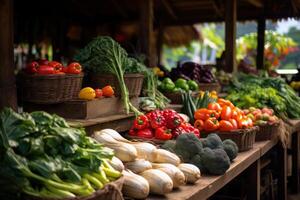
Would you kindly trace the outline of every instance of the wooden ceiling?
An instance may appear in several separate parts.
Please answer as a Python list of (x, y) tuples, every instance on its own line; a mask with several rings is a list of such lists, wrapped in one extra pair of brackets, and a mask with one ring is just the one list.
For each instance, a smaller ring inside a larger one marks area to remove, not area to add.
[[(137, 20), (139, 16), (139, 5), (143, 0), (56, 0), (42, 1), (38, 0), (15, 0), (15, 12), (16, 17), (51, 17), (57, 20), (62, 19), (81, 23), (90, 24), (115, 23), (116, 22)], [(168, 25), (188, 25), (200, 22), (217, 22), (224, 21), (225, 11), (225, 0), (154, 0), (154, 20), (156, 24), (162, 23)], [(263, 17), (270, 19), (279, 19), (291, 17), (299, 17), (300, 5), (300, 0), (238, 0), (237, 7), (237, 16), (238, 20), (254, 20)]]

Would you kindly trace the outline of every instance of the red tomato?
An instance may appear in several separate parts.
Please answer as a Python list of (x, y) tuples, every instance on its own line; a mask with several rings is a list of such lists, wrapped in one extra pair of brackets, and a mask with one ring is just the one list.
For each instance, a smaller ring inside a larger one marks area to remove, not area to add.
[(96, 98), (99, 98), (103, 96), (103, 93), (101, 89), (97, 88), (96, 90), (95, 88)]
[(70, 63), (68, 66), (68, 73), (73, 74), (80, 74), (82, 70), (82, 68), (80, 64), (76, 62), (72, 62), (74, 63)]
[(230, 106), (225, 106), (222, 108), (221, 115), (222, 116), (220, 116), (222, 120), (230, 120), (232, 116), (232, 114)]

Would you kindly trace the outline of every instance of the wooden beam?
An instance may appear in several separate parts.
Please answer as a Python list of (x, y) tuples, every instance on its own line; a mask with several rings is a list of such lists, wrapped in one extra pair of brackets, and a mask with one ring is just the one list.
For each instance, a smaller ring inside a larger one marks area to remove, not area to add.
[(5, 107), (11, 107), (17, 110), (17, 104), (16, 89), (14, 72), (13, 49), (13, 0), (0, 0), (0, 25), (1, 29), (0, 34), (0, 110)]
[(226, 67), (225, 71), (229, 72), (233, 72), (237, 71), (236, 62), (236, 29), (237, 9), (237, 0), (228, 0), (226, 1), (225, 20), (225, 53)]
[(164, 30), (164, 26), (160, 23), (158, 28), (158, 32), (156, 42), (156, 50), (157, 60), (157, 64), (160, 65), (162, 60), (162, 54), (163, 40)]
[(146, 65), (152, 67), (156, 64), (153, 54), (153, 47), (152, 49), (153, 41), (153, 17), (154, 19), (153, 10), (153, 0), (142, 0), (144, 1), (139, 1), (140, 3), (140, 30), (141, 46), (141, 53), (145, 54), (146, 58)]
[(253, 5), (257, 7), (262, 8), (263, 6), (263, 2), (260, 0), (248, 0), (246, 1)]
[(172, 18), (176, 20), (177, 18), (178, 20), (178, 18), (174, 10), (174, 9), (168, 0), (162, 0), (162, 3), (166, 10)]
[(257, 52), (256, 63), (257, 69), (263, 69), (264, 67), (264, 52), (265, 38), (266, 20), (264, 18), (260, 18), (257, 22), (258, 26), (257, 31)]

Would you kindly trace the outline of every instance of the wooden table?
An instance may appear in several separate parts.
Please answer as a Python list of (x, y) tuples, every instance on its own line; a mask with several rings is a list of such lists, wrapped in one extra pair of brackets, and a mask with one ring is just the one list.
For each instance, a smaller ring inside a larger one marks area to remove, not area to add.
[[(179, 189), (165, 195), (164, 197), (160, 196), (150, 196), (147, 200), (180, 200), (184, 199), (193, 200), (203, 200), (208, 198), (214, 194), (232, 180), (246, 170), (248, 170), (249, 174), (247, 183), (249, 183), (248, 194), (249, 199), (253, 200), (260, 199), (260, 158), (267, 152), (278, 144), (278, 140), (274, 139), (276, 140), (259, 142), (255, 143), (253, 149), (248, 151), (239, 153), (237, 157), (228, 170), (224, 175), (218, 176), (204, 176), (194, 185), (189, 185), (183, 186)], [(283, 194), (279, 199), (286, 199), (286, 189), (284, 192), (284, 188), (286, 188), (286, 178), (280, 177), (284, 179), (278, 182), (279, 188), (283, 186), (283, 190), (278, 193), (282, 192)], [(285, 162), (282, 162), (282, 167), (286, 170), (286, 166)], [(278, 159), (283, 159), (283, 157), (279, 157)]]
[(132, 125), (132, 123), (135, 117), (133, 113), (129, 114), (130, 115), (123, 114), (109, 115), (111, 116), (97, 118), (93, 119), (88, 119), (84, 120), (78, 119), (71, 119), (67, 120), (70, 125), (74, 127), (85, 127), (86, 130), (88, 134), (93, 134), (94, 131), (96, 131), (107, 128), (110, 128), (120, 132), (128, 131)]

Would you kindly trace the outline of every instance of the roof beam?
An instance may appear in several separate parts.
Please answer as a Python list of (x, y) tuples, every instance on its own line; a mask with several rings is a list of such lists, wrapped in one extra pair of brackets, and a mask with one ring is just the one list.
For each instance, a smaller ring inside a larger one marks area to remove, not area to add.
[(263, 2), (260, 0), (248, 0), (246, 1), (253, 5), (257, 7), (262, 8), (263, 6)]
[(172, 6), (168, 0), (162, 0), (162, 3), (164, 7), (172, 18), (174, 19), (178, 19), (177, 15), (176, 15), (174, 10)]

